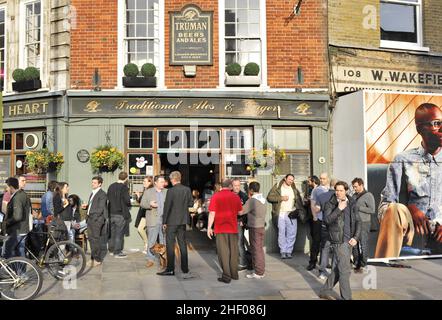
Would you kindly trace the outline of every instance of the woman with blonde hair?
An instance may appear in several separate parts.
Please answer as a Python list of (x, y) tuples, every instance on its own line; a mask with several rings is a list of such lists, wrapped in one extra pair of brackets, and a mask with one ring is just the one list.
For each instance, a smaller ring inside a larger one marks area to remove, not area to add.
[[(140, 206), (138, 212), (137, 217), (135, 223), (135, 228), (136, 226), (138, 232), (144, 243), (144, 249), (142, 253), (147, 254), (148, 239), (147, 235), (146, 226), (146, 209), (145, 209)], [(153, 177), (149, 176), (146, 176), (143, 180), (143, 188), (144, 186), (143, 192), (135, 192), (136, 200), (140, 205), (141, 201), (144, 191), (153, 187)]]

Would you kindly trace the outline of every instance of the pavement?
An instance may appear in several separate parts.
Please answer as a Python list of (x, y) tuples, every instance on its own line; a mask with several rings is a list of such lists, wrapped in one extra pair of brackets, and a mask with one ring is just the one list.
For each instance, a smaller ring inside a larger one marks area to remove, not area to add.
[[(318, 291), (325, 281), (318, 279), (318, 270), (307, 271), (308, 256), (301, 253), (295, 254), (293, 259), (281, 260), (278, 254), (266, 254), (266, 273), (264, 279), (247, 279), (246, 274), (251, 271), (240, 271), (240, 280), (225, 284), (217, 281), (220, 271), (213, 241), (208, 240), (204, 232), (188, 231), (189, 267), (194, 278), (184, 280), (177, 264), (175, 276), (159, 276), (155, 273), (159, 271), (157, 266), (145, 268), (145, 256), (140, 252), (125, 251), (129, 256), (125, 259), (118, 259), (107, 255), (102, 266), (91, 268), (87, 266), (83, 275), (74, 282), (66, 283), (53, 279), (46, 271), (43, 287), (37, 299), (44, 300), (196, 300), (319, 300)], [(395, 268), (382, 265), (370, 266), (366, 274), (351, 274), (351, 284), (354, 300), (425, 300), (442, 299), (442, 259), (407, 260), (401, 263), (412, 268)], [(339, 284), (335, 289), (335, 297), (339, 299)]]

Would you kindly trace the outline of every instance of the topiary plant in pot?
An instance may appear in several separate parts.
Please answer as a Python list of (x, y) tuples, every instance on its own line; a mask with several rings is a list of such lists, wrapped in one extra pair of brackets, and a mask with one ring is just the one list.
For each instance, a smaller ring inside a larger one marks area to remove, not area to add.
[(154, 76), (156, 72), (156, 68), (153, 64), (149, 63), (144, 64), (141, 69), (141, 73), (142, 77), (138, 76), (140, 72), (137, 65), (133, 63), (127, 63), (123, 70), (125, 77), (123, 77), (123, 87), (156, 87), (156, 77)]
[(255, 63), (248, 63), (244, 68), (243, 76), (241, 73), (241, 66), (237, 63), (233, 63), (226, 66), (226, 78), (225, 82), (226, 86), (259, 86), (261, 83), (261, 79), (259, 75), (258, 77), (259, 71), (259, 66)]
[(38, 69), (34, 67), (29, 67), (24, 70), (19, 68), (14, 70), (12, 75), (15, 82), (12, 83), (13, 90), (19, 92), (30, 91), (40, 89), (41, 87), (40, 73)]

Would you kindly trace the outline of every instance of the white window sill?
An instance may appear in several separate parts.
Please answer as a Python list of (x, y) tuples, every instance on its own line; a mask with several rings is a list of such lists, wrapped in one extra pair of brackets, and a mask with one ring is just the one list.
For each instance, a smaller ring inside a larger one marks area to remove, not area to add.
[(398, 49), (403, 50), (418, 51), (427, 52), (431, 51), (429, 47), (423, 47), (417, 44), (405, 42), (393, 41), (381, 40), (380, 43), (380, 48)]

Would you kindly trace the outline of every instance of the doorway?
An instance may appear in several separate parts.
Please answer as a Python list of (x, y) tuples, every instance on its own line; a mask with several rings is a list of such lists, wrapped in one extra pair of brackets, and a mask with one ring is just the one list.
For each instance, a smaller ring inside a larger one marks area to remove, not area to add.
[(160, 160), (160, 172), (167, 177), (172, 171), (179, 171), (182, 176), (182, 184), (189, 186), (193, 190), (197, 189), (201, 195), (205, 187), (209, 183), (212, 187), (216, 182), (220, 181), (220, 174), (219, 155), (217, 154), (210, 158), (213, 160), (208, 163), (199, 158), (197, 153), (186, 152), (184, 153), (165, 153), (159, 154)]

